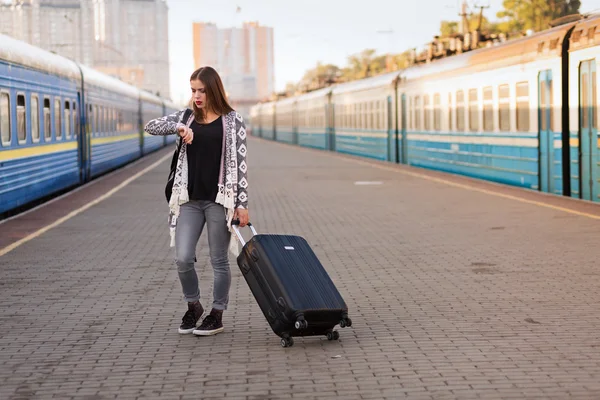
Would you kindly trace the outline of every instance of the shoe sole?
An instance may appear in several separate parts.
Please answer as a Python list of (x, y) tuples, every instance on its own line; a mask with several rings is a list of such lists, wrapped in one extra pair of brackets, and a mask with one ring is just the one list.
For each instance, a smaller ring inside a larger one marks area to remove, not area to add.
[(209, 331), (200, 331), (194, 330), (193, 333), (194, 335), (201, 336), (209, 336), (217, 334), (224, 331), (224, 328), (222, 327), (217, 329)]

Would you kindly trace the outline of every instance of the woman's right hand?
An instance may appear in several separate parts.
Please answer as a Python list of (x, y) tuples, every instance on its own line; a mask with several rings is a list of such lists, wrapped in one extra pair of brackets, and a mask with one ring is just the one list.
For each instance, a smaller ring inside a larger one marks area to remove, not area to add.
[(177, 129), (178, 130), (178, 134), (182, 137), (182, 140), (187, 144), (191, 144), (193, 139), (193, 132), (190, 128), (185, 125), (179, 125)]

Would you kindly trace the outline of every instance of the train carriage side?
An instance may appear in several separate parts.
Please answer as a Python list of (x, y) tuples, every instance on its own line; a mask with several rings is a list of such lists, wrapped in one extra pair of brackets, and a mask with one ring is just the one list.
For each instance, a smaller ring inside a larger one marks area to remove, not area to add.
[(260, 126), (260, 137), (267, 139), (276, 140), (275, 114), (276, 102), (261, 103)]
[(332, 87), (316, 90), (296, 97), (296, 115), (297, 143), (302, 146), (328, 150), (333, 149), (333, 122), (331, 116), (331, 97)]
[(255, 104), (250, 108), (249, 119), (246, 123), (247, 131), (248, 135), (259, 137), (260, 135), (260, 110), (261, 104)]
[(276, 130), (276, 141), (294, 144), (297, 144), (297, 128), (295, 123), (296, 113), (296, 97), (290, 97), (277, 101), (275, 106), (276, 110), (275, 120)]
[(95, 177), (125, 164), (141, 156), (141, 134), (139, 130), (139, 90), (114, 78), (107, 76), (85, 66), (81, 66), (84, 77), (86, 110), (88, 129), (91, 144), (90, 155), (90, 176)]
[(78, 184), (82, 179), (78, 163), (79, 115), (81, 94), (81, 73), (74, 62), (4, 35), (0, 35), (0, 126), (0, 215)]
[(339, 152), (362, 156), (386, 161), (397, 162), (397, 145), (396, 106), (396, 82), (400, 72), (394, 72), (362, 80), (338, 85), (333, 89), (331, 99), (334, 115), (334, 149)]
[(140, 123), (138, 126), (139, 131), (142, 138), (142, 154), (145, 155), (150, 153), (164, 146), (165, 144), (165, 136), (150, 135), (142, 130), (147, 122), (153, 119), (161, 117), (164, 115), (163, 102), (160, 98), (146, 91), (140, 91), (140, 102), (141, 118)]
[(596, 202), (600, 202), (600, 138), (598, 128), (600, 93), (598, 89), (598, 71), (600, 71), (600, 16), (594, 16), (578, 23), (570, 37), (569, 54), (569, 85), (570, 89), (569, 98), (570, 125), (569, 130), (571, 154), (571, 196)]
[(567, 24), (542, 33), (489, 48), (474, 51), (422, 66), (413, 67), (404, 71), (398, 90), (401, 106), (399, 114), (407, 117), (400, 124), (407, 138), (407, 161), (412, 165), (466, 175), (507, 184), (563, 195), (563, 175), (561, 121), (561, 110), (562, 42), (574, 24)]

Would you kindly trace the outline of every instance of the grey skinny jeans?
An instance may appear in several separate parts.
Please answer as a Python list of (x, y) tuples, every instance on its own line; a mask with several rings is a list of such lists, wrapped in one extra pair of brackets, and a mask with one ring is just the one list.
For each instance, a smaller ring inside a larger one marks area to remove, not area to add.
[(231, 236), (226, 224), (225, 210), (223, 206), (211, 201), (204, 201), (192, 200), (181, 205), (177, 223), (175, 239), (176, 263), (184, 297), (187, 302), (200, 301), (200, 291), (198, 279), (194, 264), (196, 246), (206, 222), (208, 233), (209, 252), (214, 275), (213, 296), (213, 309), (226, 311), (229, 299), (229, 291), (231, 283), (231, 275), (228, 257), (228, 249)]

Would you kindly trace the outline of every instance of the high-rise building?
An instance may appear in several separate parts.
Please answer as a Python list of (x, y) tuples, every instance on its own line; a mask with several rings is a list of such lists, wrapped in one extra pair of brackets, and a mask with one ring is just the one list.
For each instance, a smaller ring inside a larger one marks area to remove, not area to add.
[(168, 41), (168, 8), (165, 0), (14, 0), (10, 1), (4, 0), (0, 5), (0, 32), (74, 60), (98, 70), (118, 77), (124, 81), (165, 97), (170, 97)]
[(261, 26), (255, 22), (244, 23), (242, 28), (231, 28), (219, 29), (214, 23), (193, 23), (193, 32), (194, 61), (196, 69), (202, 66), (211, 66), (218, 72), (222, 79), (230, 101), (242, 114), (246, 113), (251, 105), (261, 100), (268, 99), (274, 91), (274, 79), (273, 28)]

